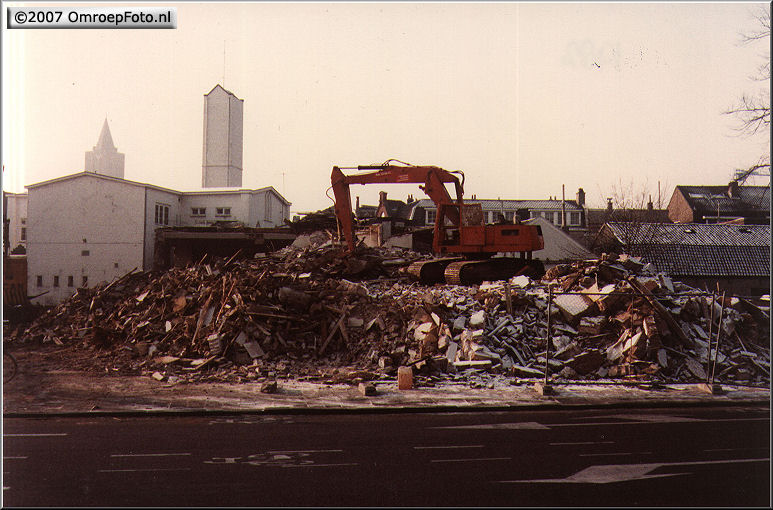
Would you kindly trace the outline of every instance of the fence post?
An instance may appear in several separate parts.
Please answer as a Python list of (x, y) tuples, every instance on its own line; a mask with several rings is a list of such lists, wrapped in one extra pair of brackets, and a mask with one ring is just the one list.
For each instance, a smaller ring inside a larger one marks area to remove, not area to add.
[(537, 392), (543, 395), (551, 395), (555, 393), (552, 387), (548, 384), (549, 362), (550, 344), (552, 340), (551, 327), (551, 315), (552, 309), (553, 289), (552, 285), (548, 285), (549, 294), (548, 294), (547, 317), (546, 345), (545, 358), (545, 370), (544, 381), (541, 383), (535, 383), (534, 387)]
[[(714, 348), (714, 356), (712, 361), (711, 355), (711, 351), (709, 351), (709, 359), (710, 363), (707, 369), (707, 382), (699, 385), (700, 389), (706, 392), (714, 395), (724, 393), (720, 385), (714, 383), (715, 372), (719, 349), (720, 339), (722, 328), (722, 320), (724, 312), (726, 292), (723, 292), (717, 332), (716, 344)], [(714, 303), (712, 303), (712, 318), (710, 332), (713, 328), (713, 307)], [(712, 338), (710, 333), (709, 338), (709, 349), (711, 349)]]
[(706, 379), (706, 383), (710, 385), (710, 371), (712, 360), (711, 352), (712, 352), (713, 321), (714, 317), (714, 310), (716, 298), (716, 294), (712, 292), (711, 308), (710, 313), (709, 331), (708, 336), (708, 351)]
[(719, 350), (720, 338), (722, 330), (722, 320), (724, 311), (725, 301), (725, 292), (723, 292), (722, 299), (722, 303), (721, 308), (717, 330), (717, 337), (714, 356), (709, 384), (713, 386), (714, 382), (715, 371), (718, 354)]

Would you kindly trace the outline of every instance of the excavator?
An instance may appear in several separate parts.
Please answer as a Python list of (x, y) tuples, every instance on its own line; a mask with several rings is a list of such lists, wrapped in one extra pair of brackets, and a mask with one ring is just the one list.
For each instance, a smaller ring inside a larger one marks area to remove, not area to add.
[[(515, 223), (484, 224), (484, 217), (481, 205), (465, 203), (463, 199), (464, 174), (460, 171), (448, 171), (436, 166), (394, 165), (390, 160), (381, 165), (360, 165), (356, 167), (343, 167), (344, 170), (359, 170), (347, 176), (338, 165), (333, 167), (331, 181), (335, 199), (335, 212), (348, 252), (354, 252), (356, 244), (351, 199), (349, 187), (353, 184), (417, 183), (435, 204), (436, 208), (433, 236), (434, 259), (412, 263), (406, 270), (409, 275), (425, 284), (444, 283), (460, 285), (477, 284), (485, 280), (503, 280), (520, 274), (539, 279), (544, 273), (542, 261), (532, 258), (532, 252), (545, 247), (540, 226)], [(499, 253), (519, 253), (520, 257), (494, 257)], [(452, 184), (456, 195), (454, 200), (445, 185)]]

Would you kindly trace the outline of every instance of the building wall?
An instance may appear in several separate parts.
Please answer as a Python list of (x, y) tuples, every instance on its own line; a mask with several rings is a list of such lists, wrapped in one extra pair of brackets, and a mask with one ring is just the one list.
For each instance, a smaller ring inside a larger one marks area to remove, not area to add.
[(85, 153), (85, 171), (124, 179), (125, 154), (117, 152), (116, 148), (111, 151), (107, 150), (98, 150), (96, 146), (94, 150)]
[(675, 223), (690, 223), (694, 222), (694, 213), (683, 194), (682, 194), (676, 187), (667, 207), (669, 219)]
[(6, 207), (5, 215), (9, 221), (9, 240), (8, 253), (21, 244), (26, 249), (27, 243), (26, 239), (27, 233), (27, 217), (28, 195), (24, 194), (6, 193)]
[[(134, 268), (143, 268), (143, 238), (144, 224), (142, 210), (144, 192), (143, 187), (87, 175), (28, 188), (28, 268), (27, 289), (30, 297), (48, 291), (33, 302), (45, 304), (54, 304), (68, 297), (83, 285), (83, 277), (87, 279), (86, 286), (91, 287), (123, 275)], [(55, 286), (54, 277), (58, 277), (58, 286)], [(72, 287), (68, 284), (72, 276)], [(38, 276), (42, 282), (38, 286)]]
[(744, 297), (758, 297), (764, 294), (770, 294), (770, 279), (762, 277), (713, 277), (707, 276), (701, 277), (678, 275), (674, 275), (673, 278), (694, 288), (702, 290), (707, 289), (710, 291), (716, 289), (719, 285), (720, 292), (727, 292), (728, 295), (732, 295)]
[[(243, 191), (237, 193), (229, 192), (220, 193), (214, 192), (203, 194), (188, 193), (183, 195), (181, 205), (181, 226), (209, 225), (216, 221), (238, 221), (249, 227), (274, 227), (284, 225), (284, 220), (289, 218), (289, 208), (269, 189), (257, 192)], [(205, 208), (205, 215), (192, 215), (192, 208)], [(217, 208), (230, 208), (230, 214), (217, 214)]]
[(202, 187), (242, 187), (242, 142), (243, 102), (234, 96), (227, 93), (221, 87), (217, 87), (205, 96), (204, 113), (204, 132), (203, 155)]
[[(247, 223), (249, 219), (249, 202), (245, 193), (223, 193), (212, 192), (205, 194), (183, 194), (181, 202), (181, 226), (208, 225), (218, 221), (239, 221), (248, 226), (254, 226)], [(192, 216), (193, 207), (205, 209), (205, 216)], [(217, 208), (230, 209), (230, 214), (217, 214)]]
[[(144, 236), (143, 262), (140, 268), (150, 271), (153, 267), (155, 244), (155, 232), (159, 228), (181, 225), (182, 215), (182, 198), (181, 194), (150, 188), (144, 188), (144, 197), (138, 203), (139, 209), (144, 200)], [(157, 218), (156, 214), (157, 206), (163, 214)], [(164, 207), (168, 207), (168, 219), (165, 213)]]

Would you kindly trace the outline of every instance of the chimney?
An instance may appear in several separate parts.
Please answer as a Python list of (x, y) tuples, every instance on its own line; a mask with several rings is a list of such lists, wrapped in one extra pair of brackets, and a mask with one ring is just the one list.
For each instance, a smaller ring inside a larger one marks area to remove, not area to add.
[(728, 188), (727, 193), (730, 198), (735, 198), (738, 196), (739, 190), (739, 186), (737, 181), (731, 181), (728, 186)]
[(584, 207), (585, 203), (585, 193), (583, 189), (579, 188), (576, 195), (576, 201), (578, 206), (583, 207)]
[(409, 194), (407, 198), (407, 199), (406, 203), (409, 204), (413, 202), (414, 200), (412, 194)]
[(610, 212), (613, 210), (612, 199), (613, 198), (607, 198), (607, 211)]
[(383, 191), (380, 191), (379, 194), (379, 205), (383, 204), (385, 205), (386, 204), (387, 196), (387, 192)]
[(654, 208), (651, 195), (649, 196), (649, 200), (647, 204), (647, 209), (648, 211), (652, 211)]
[(360, 209), (360, 197), (358, 196), (356, 196), (356, 204), (355, 211)]

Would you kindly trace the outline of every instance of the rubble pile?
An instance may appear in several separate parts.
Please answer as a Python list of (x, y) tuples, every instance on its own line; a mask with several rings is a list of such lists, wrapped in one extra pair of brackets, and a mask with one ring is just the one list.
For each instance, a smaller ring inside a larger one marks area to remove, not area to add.
[[(724, 301), (668, 278), (630, 256), (608, 257), (552, 267), (540, 282), (524, 276), (472, 287), (412, 283), (398, 271), (423, 255), (398, 249), (363, 249), (348, 255), (323, 232), (299, 236), (293, 245), (271, 254), (247, 260), (220, 259), (158, 273), (131, 273), (107, 285), (82, 290), (14, 335), (16, 340), (72, 344), (114, 354), (112, 362), (123, 373), (143, 374), (167, 381), (214, 380), (239, 381), (281, 377), (337, 382), (395, 378), (399, 366), (411, 366), (421, 385), (444, 380), (476, 384), (495, 378), (513, 380), (543, 378), (547, 366), (551, 380), (619, 380), (677, 382), (704, 382), (710, 373), (709, 354), (716, 355), (715, 382), (769, 384), (769, 311), (741, 298), (726, 297)], [(717, 330), (720, 334), (719, 354), (715, 347)]]

